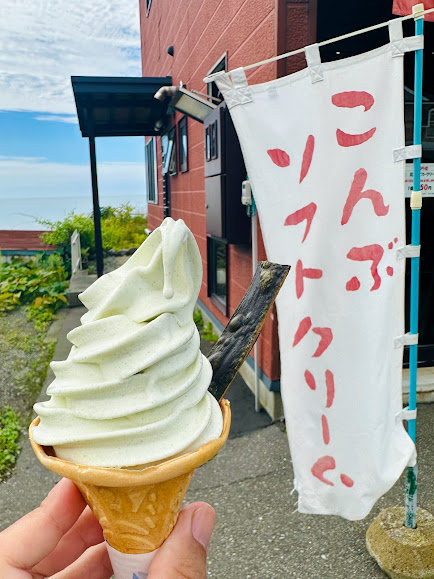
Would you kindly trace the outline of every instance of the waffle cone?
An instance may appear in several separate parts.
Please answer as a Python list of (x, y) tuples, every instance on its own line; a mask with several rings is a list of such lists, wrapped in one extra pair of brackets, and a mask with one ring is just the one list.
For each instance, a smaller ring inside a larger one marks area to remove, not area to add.
[(223, 416), (223, 429), (219, 438), (209, 442), (192, 452), (140, 469), (131, 469), (96, 467), (77, 464), (57, 458), (52, 447), (39, 446), (33, 439), (32, 430), (40, 422), (38, 417), (30, 424), (29, 435), (34, 452), (41, 463), (50, 470), (73, 481), (76, 485), (102, 526), (105, 538), (112, 547), (121, 552), (132, 554), (151, 552), (160, 546), (170, 533), (176, 522), (179, 509), (195, 470), (215, 456), (223, 446), (229, 434), (231, 418), (229, 402), (223, 399), (220, 404)]

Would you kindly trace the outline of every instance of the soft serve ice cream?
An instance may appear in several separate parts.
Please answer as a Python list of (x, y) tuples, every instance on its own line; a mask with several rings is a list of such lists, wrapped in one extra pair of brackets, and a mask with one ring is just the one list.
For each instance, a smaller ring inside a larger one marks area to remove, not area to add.
[(218, 403), (207, 391), (212, 375), (210, 363), (200, 352), (200, 338), (193, 320), (193, 311), (202, 281), (202, 265), (199, 251), (193, 236), (182, 220), (166, 218), (122, 267), (101, 277), (79, 297), (89, 311), (81, 319), (82, 324), (67, 335), (73, 345), (67, 360), (50, 364), (56, 377), (47, 390), (51, 400), (34, 405), (41, 422), (33, 430), (33, 439), (41, 445), (53, 446), (58, 458), (85, 465), (112, 467), (129, 467), (151, 463), (194, 450), (207, 442), (220, 436), (222, 429), (222, 415)]

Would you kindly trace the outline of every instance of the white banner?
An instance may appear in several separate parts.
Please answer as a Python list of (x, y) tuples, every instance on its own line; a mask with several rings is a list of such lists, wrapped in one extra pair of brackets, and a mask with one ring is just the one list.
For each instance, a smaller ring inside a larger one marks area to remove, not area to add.
[(228, 105), (237, 131), (256, 200), (268, 259), (293, 266), (277, 301), (281, 363), (281, 388), (298, 497), (298, 510), (303, 513), (336, 514), (353, 520), (366, 517), (376, 500), (394, 484), (404, 469), (414, 458), (414, 446), (404, 429), (401, 416), (402, 346), (398, 338), (404, 334), (404, 261), (397, 250), (405, 245), (404, 200), (405, 151), (394, 153), (404, 147), (403, 98), (403, 62), (392, 43), (373, 52), (336, 62), (321, 64), (317, 45), (305, 49), (309, 65), (304, 71), (260, 85), (248, 86), (243, 69), (217, 75), (216, 81)]

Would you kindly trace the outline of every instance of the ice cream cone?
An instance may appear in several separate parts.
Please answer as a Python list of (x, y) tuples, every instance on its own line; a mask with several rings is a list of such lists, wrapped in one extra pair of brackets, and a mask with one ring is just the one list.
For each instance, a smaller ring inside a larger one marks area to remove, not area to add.
[(229, 402), (223, 399), (220, 404), (223, 417), (223, 429), (220, 437), (205, 444), (192, 452), (140, 469), (94, 467), (77, 464), (56, 458), (53, 448), (41, 446), (33, 440), (32, 429), (40, 422), (38, 417), (30, 424), (29, 435), (34, 452), (41, 463), (50, 470), (73, 481), (77, 486), (102, 526), (105, 538), (111, 547), (123, 553), (133, 554), (146, 553), (153, 551), (161, 545), (170, 533), (176, 522), (179, 508), (187, 490), (195, 469), (208, 461), (216, 455), (225, 443), (229, 433), (231, 418)]

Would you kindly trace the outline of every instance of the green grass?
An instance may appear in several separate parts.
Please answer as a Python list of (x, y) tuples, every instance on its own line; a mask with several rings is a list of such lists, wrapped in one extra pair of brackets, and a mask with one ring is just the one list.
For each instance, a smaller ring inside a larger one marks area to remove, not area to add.
[(35, 359), (30, 360), (25, 375), (18, 381), (17, 386), (21, 392), (29, 401), (32, 405), (39, 394), (42, 388), (45, 379), (48, 366), (53, 356), (55, 345), (55, 341), (48, 341), (39, 340), (40, 347), (39, 352), (39, 356)]
[(0, 480), (2, 480), (10, 471), (14, 465), (20, 449), (19, 444), (19, 438), (22, 428), (19, 418), (15, 411), (9, 406), (5, 406), (0, 411)]
[[(14, 384), (20, 396), (24, 407), (29, 408), (29, 412), (43, 385), (45, 379), (48, 366), (53, 356), (55, 345), (55, 341), (45, 339), (45, 332), (41, 332), (27, 333), (21, 329), (12, 331), (7, 335), (0, 336), (1, 345), (0, 350), (6, 349), (25, 354), (25, 364), (16, 370)], [(25, 408), (21, 408), (20, 415)]]
[(19, 451), (19, 434), (27, 428), (32, 415), (32, 407), (40, 392), (46, 376), (48, 366), (53, 356), (55, 341), (46, 339), (46, 331), (37, 330), (32, 322), (28, 322), (25, 310), (21, 307), (3, 315), (0, 320), (0, 358), (3, 362), (0, 366), (0, 480), (4, 479), (12, 469)]

